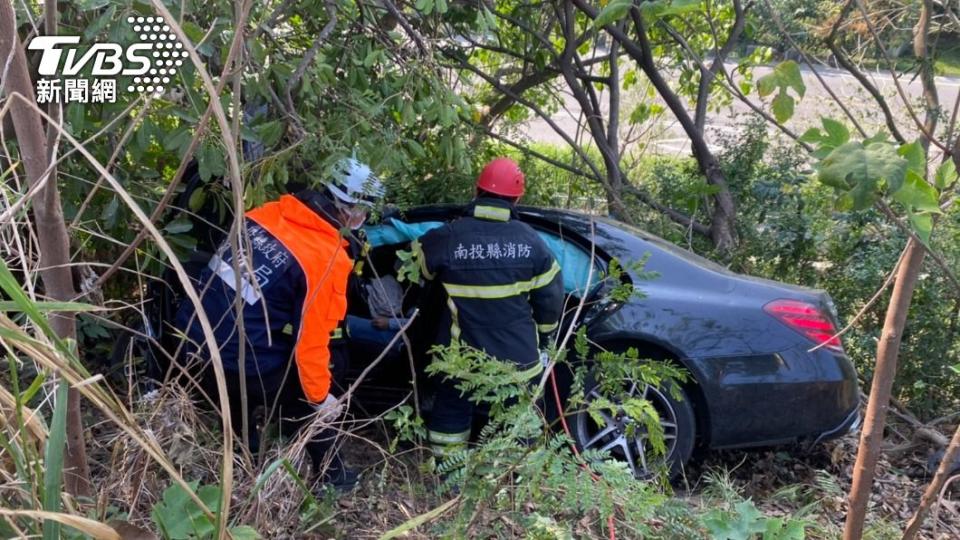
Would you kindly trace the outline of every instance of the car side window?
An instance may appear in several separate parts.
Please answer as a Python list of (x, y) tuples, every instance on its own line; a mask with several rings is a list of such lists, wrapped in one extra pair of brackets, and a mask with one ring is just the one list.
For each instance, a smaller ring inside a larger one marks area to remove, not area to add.
[(565, 293), (582, 298), (585, 293), (592, 294), (606, 275), (606, 262), (596, 253), (591, 258), (591, 253), (578, 244), (554, 232), (535, 228), (536, 231), (553, 254), (561, 268)]

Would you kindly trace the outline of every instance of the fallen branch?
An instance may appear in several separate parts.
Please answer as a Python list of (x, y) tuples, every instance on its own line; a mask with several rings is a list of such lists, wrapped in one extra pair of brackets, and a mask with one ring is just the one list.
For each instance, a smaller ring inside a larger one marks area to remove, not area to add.
[(943, 488), (953, 465), (960, 453), (960, 425), (958, 425), (933, 478), (922, 497), (915, 513), (908, 523), (902, 540), (911, 540), (916, 537), (931, 506), (943, 496)]

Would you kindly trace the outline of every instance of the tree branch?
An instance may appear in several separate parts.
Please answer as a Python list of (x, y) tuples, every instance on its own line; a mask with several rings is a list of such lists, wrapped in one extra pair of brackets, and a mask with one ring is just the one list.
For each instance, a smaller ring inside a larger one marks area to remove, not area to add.
[(933, 136), (935, 134), (927, 130), (925, 123), (921, 122), (913, 108), (911, 101), (903, 88), (896, 70), (894, 64), (887, 53), (886, 49), (876, 30), (875, 26), (870, 19), (862, 0), (854, 0), (863, 17), (865, 23), (878, 49), (881, 51), (898, 93), (909, 115), (926, 139), (947, 154), (951, 151)]
[[(695, 158), (708, 184), (719, 187), (719, 192), (713, 196), (714, 205), (711, 220), (711, 238), (715, 246), (721, 251), (728, 251), (736, 244), (734, 227), (735, 217), (735, 205), (719, 163), (707, 145), (702, 131), (698, 131), (695, 123), (677, 95), (670, 87), (660, 72), (653, 57), (642, 16), (638, 8), (634, 5), (629, 12), (636, 35), (636, 41), (630, 39), (622, 30), (609, 24), (604, 26), (605, 30), (622, 45), (624, 49), (639, 65), (691, 140), (691, 146)], [(575, 6), (591, 19), (595, 19), (598, 11), (583, 0), (572, 0)]]
[(391, 0), (381, 0), (385, 8), (391, 16), (395, 18), (400, 25), (408, 35), (413, 40), (422, 56), (428, 56), (428, 50), (421, 35), (410, 23)]
[(735, 19), (727, 38), (720, 50), (716, 52), (715, 57), (710, 67), (704, 71), (702, 62), (700, 65), (701, 73), (695, 107), (694, 124), (701, 133), (704, 129), (706, 118), (707, 106), (710, 90), (717, 73), (722, 67), (727, 57), (738, 43), (745, 27), (746, 17), (746, 11), (739, 0), (733, 0)]
[(335, 28), (338, 20), (337, 15), (336, 4), (331, 0), (326, 1), (326, 8), (330, 18), (315, 39), (312, 46), (304, 55), (294, 72), (288, 80), (285, 89), (286, 104), (289, 112), (298, 128), (302, 131), (302, 123), (299, 117), (296, 113), (296, 108), (293, 102), (292, 95), (292, 91), (299, 82), (315, 58), (320, 48)]
[(887, 127), (894, 139), (900, 144), (904, 144), (906, 140), (901, 133), (897, 125), (889, 105), (878, 89), (860, 69), (851, 61), (835, 42), (835, 36), (840, 25), (852, 8), (854, 0), (848, 0), (839, 14), (825, 42), (840, 66), (850, 73), (875, 100), (883, 113)]
[(495, 88), (496, 90), (509, 96), (518, 103), (528, 108), (548, 124), (573, 150), (591, 170), (596, 177), (603, 178), (602, 174), (586, 153), (548, 114), (535, 104), (512, 91), (507, 87), (466, 60), (443, 49), (442, 54), (449, 59), (456, 62), (458, 66), (473, 73)]

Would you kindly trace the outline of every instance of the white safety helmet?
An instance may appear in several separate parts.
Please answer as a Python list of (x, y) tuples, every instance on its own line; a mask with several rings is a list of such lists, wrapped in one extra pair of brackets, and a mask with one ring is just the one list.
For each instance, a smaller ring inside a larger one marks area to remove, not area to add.
[(339, 201), (348, 205), (361, 205), (371, 208), (385, 195), (385, 189), (382, 183), (373, 173), (369, 166), (353, 158), (343, 158), (334, 164), (328, 189)]

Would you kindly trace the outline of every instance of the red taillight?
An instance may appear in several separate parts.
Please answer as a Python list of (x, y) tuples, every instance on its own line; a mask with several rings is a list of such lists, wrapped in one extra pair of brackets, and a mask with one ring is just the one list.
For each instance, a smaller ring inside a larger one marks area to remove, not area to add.
[(835, 326), (827, 315), (814, 305), (800, 301), (783, 299), (772, 301), (764, 306), (764, 311), (796, 331), (807, 337), (817, 345), (821, 345), (835, 352), (844, 352), (839, 337), (834, 337), (837, 332)]

